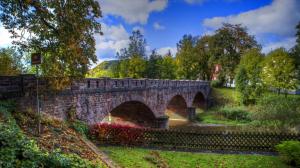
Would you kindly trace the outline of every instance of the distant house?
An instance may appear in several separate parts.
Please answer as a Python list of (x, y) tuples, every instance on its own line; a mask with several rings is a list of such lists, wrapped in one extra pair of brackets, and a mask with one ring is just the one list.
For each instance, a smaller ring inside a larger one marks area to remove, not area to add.
[(221, 69), (221, 65), (220, 64), (216, 64), (214, 67), (212, 76), (211, 80), (214, 81), (212, 80), (217, 80), (222, 68)]

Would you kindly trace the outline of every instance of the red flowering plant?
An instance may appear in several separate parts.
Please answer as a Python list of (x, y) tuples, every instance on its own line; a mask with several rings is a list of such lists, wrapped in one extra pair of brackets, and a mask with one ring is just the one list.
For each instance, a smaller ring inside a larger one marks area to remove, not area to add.
[(103, 123), (99, 123), (92, 126), (91, 125), (90, 131), (91, 135), (95, 137), (97, 140), (104, 141), (110, 143), (126, 145), (132, 145), (140, 143), (143, 137), (143, 136), (145, 129), (138, 126), (128, 125), (115, 124)]

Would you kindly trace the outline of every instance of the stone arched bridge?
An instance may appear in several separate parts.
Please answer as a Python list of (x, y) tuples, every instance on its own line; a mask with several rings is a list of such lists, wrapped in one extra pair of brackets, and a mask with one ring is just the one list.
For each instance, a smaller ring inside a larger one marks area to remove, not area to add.
[[(137, 122), (149, 124), (153, 127), (167, 127), (168, 113), (173, 112), (190, 119), (194, 118), (196, 107), (205, 107), (210, 93), (210, 87), (209, 82), (205, 81), (173, 80), (134, 79), (129, 78), (123, 79), (100, 78), (98, 79), (85, 79), (75, 82), (68, 88), (56, 94), (51, 94), (43, 93), (41, 96), (41, 111), (43, 112), (62, 119), (66, 119), (71, 109), (76, 113), (76, 117), (91, 124), (101, 122), (110, 113), (121, 118), (131, 118)], [(35, 101), (34, 94), (35, 78), (32, 76), (22, 76), (13, 78), (0, 77), (0, 91), (3, 99), (11, 89), (6, 89), (12, 87), (11, 91), (17, 88), (22, 91), (21, 98), (17, 99), (21, 107), (27, 108), (31, 107), (35, 110)]]

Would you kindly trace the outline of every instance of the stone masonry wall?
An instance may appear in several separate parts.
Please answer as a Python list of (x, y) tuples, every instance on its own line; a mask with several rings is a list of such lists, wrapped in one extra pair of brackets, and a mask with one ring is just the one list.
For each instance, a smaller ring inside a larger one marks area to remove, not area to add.
[[(123, 103), (131, 101), (137, 101), (143, 103), (152, 111), (154, 116), (159, 120), (162, 118), (167, 118), (165, 112), (169, 102), (174, 96), (179, 95), (185, 99), (188, 108), (193, 108), (193, 101), (197, 93), (202, 93), (206, 101), (208, 99), (210, 92), (210, 87), (209, 82), (205, 81), (173, 80), (138, 79), (124, 78), (126, 79), (117, 79), (105, 78), (91, 79), (90, 78), (74, 81), (71, 86), (58, 93), (46, 92), (41, 93), (40, 97), (41, 101), (41, 111), (61, 119), (66, 119), (68, 111), (71, 109), (75, 109), (77, 118), (92, 124), (100, 121), (114, 109)], [(21, 107), (35, 109), (35, 80), (34, 76), (26, 75), (28, 76), (8, 77), (0, 77), (0, 99), (15, 97), (19, 97), (18, 101)], [(44, 85), (44, 81), (39, 82)]]

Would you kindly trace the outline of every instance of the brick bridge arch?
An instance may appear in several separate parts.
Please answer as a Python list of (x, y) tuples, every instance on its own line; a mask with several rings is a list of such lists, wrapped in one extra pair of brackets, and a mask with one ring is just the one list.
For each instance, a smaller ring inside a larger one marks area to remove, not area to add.
[[(68, 88), (55, 94), (47, 94), (41, 95), (41, 111), (48, 114), (62, 119), (66, 119), (71, 108), (75, 109), (77, 118), (91, 124), (100, 122), (112, 111), (120, 105), (127, 102), (139, 102), (148, 107), (153, 114), (156, 123), (161, 127), (165, 127), (168, 119), (166, 112), (169, 103), (174, 96), (179, 95), (183, 98), (186, 103), (189, 115), (195, 113), (195, 107), (207, 104), (210, 91), (210, 86), (209, 82), (205, 81), (173, 80), (136, 79), (127, 78), (123, 79), (100, 78), (94, 79), (88, 79), (78, 80), (75, 82)], [(7, 81), (17, 86), (11, 88), (18, 88), (22, 93), (18, 102), (21, 107), (35, 109), (35, 93), (34, 95), (35, 79), (31, 76), (20, 76), (7, 79), (9, 77), (0, 78), (0, 84), (7, 86)], [(1, 96), (9, 95), (11, 93), (5, 92), (9, 89), (0, 90)], [(199, 100), (205, 102), (197, 103)], [(192, 115), (188, 117), (193, 117)]]

